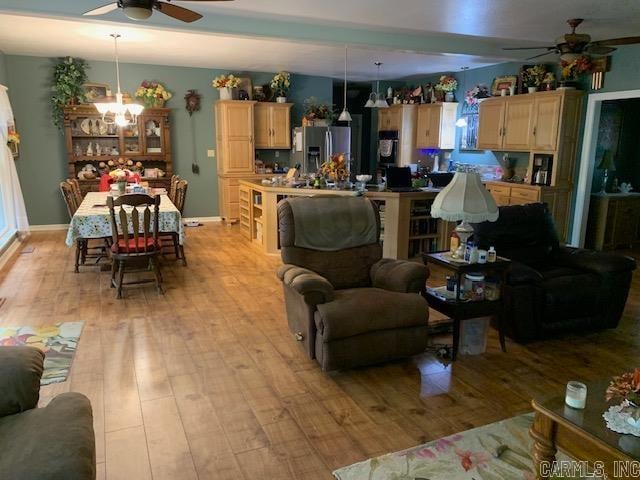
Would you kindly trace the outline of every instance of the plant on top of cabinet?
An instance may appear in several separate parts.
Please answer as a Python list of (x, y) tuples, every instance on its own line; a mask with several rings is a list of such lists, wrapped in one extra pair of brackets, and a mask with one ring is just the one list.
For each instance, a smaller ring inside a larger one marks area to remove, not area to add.
[(448, 102), (453, 102), (455, 97), (454, 98), (454, 94), (457, 88), (458, 84), (456, 78), (452, 75), (442, 75), (437, 83), (434, 88), (439, 92), (444, 93), (444, 100)]
[(547, 72), (547, 68), (544, 64), (539, 64), (523, 69), (522, 74), (522, 78), (523, 82), (529, 90), (529, 94), (537, 90), (543, 82), (545, 78)]
[(87, 80), (87, 63), (82, 59), (70, 57), (61, 57), (54, 67), (54, 83), (52, 87), (53, 94), (51, 97), (53, 123), (57, 126), (61, 127), (64, 114), (63, 110), (65, 106), (80, 104), (86, 101), (83, 85)]
[(270, 83), (271, 88), (276, 97), (276, 101), (279, 103), (286, 103), (286, 96), (290, 88), (290, 74), (285, 71), (281, 71), (274, 76)]
[(232, 90), (238, 87), (240, 83), (240, 79), (236, 77), (232, 74), (226, 75), (222, 74), (215, 78), (212, 82), (212, 87), (218, 89), (220, 96), (220, 100), (232, 100)]
[(135, 92), (135, 97), (141, 100), (146, 108), (160, 108), (164, 107), (164, 103), (173, 96), (160, 82), (144, 80)]
[(319, 102), (317, 98), (312, 96), (304, 100), (304, 105), (303, 126), (328, 126), (332, 124), (334, 117), (334, 112), (330, 106)]

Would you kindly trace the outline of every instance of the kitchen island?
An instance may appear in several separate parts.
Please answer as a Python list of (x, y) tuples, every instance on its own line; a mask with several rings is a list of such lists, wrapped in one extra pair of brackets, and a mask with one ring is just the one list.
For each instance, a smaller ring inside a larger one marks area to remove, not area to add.
[[(447, 248), (449, 233), (455, 225), (430, 216), (431, 204), (440, 189), (428, 189), (417, 192), (366, 191), (364, 195), (379, 205), (382, 228), (383, 257), (397, 259), (419, 259), (422, 253), (436, 251)], [(357, 192), (348, 190), (301, 188), (264, 184), (258, 180), (240, 180), (239, 214), (240, 218), (240, 228), (243, 236), (256, 245), (259, 249), (268, 254), (279, 254), (277, 203), (286, 197), (323, 195), (354, 196)]]

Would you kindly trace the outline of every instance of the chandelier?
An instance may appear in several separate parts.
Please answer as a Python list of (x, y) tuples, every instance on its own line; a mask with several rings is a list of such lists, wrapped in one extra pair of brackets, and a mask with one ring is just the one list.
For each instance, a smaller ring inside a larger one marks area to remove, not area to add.
[[(117, 39), (121, 36), (115, 33), (110, 35), (114, 40), (115, 58), (117, 86), (117, 91), (114, 101), (97, 102), (93, 104), (101, 115), (105, 123), (114, 123), (119, 126), (123, 127), (133, 124), (137, 122), (137, 116), (141, 114), (143, 110), (143, 106), (133, 102), (128, 99), (125, 104), (124, 96), (121, 92), (119, 63)], [(113, 117), (113, 120), (108, 120), (104, 117), (108, 116)], [(108, 100), (114, 100), (111, 96)]]
[(376, 91), (370, 93), (369, 98), (364, 106), (367, 108), (387, 108), (388, 104), (384, 97), (380, 92), (379, 88), (379, 84), (380, 68), (383, 63), (379, 61), (374, 62), (377, 68), (376, 81)]

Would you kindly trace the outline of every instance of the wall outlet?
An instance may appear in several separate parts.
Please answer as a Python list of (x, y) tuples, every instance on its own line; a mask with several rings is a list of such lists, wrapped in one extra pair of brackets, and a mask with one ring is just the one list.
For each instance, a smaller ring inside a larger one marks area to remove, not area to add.
[(280, 154), (280, 153), (277, 149), (275, 152), (275, 158), (279, 158)]
[(215, 158), (215, 151), (214, 149), (210, 149), (208, 150), (207, 151), (207, 157), (211, 158)]

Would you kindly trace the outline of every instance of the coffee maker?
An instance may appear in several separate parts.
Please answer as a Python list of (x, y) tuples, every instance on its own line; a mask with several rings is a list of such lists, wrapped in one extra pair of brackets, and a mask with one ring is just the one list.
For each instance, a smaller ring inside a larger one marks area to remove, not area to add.
[(539, 185), (546, 186), (550, 185), (553, 156), (546, 154), (535, 154), (533, 160), (533, 165), (532, 180), (534, 185)]

